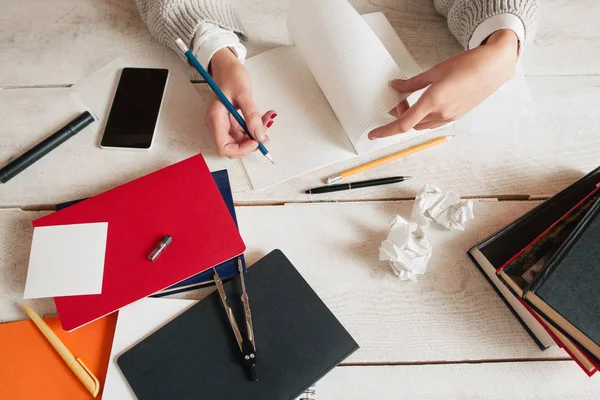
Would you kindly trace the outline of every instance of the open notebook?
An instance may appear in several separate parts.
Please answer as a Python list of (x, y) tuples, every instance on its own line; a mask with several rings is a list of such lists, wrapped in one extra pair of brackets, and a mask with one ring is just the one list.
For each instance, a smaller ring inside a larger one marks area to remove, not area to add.
[(393, 120), (388, 114), (403, 98), (388, 85), (391, 79), (411, 77), (420, 73), (420, 69), (383, 14), (376, 13), (360, 16), (346, 0), (294, 0), (288, 15), (287, 25), (294, 46), (276, 48), (247, 60), (246, 65), (252, 79), (254, 95), (259, 109), (275, 109), (280, 116), (269, 132), (270, 140), (266, 145), (274, 158), (276, 166), (270, 167), (260, 152), (244, 158), (241, 161), (253, 189), (262, 189), (310, 171), (401, 141), (413, 138), (420, 133), (415, 131), (371, 142), (367, 137), (369, 130)]

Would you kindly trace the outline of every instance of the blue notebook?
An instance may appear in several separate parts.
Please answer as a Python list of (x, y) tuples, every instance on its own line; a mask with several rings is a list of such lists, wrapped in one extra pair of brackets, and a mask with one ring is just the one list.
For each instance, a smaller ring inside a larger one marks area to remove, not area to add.
[[(200, 287), (214, 284), (213, 277), (214, 273), (211, 269), (198, 274), (187, 279), (157, 293), (151, 297), (160, 297), (192, 290)], [(227, 170), (212, 172), (213, 179), (214, 179), (232, 217), (236, 225), (238, 224), (235, 212), (234, 204), (229, 180)], [(222, 279), (227, 279), (238, 275), (237, 257), (216, 266), (215, 268)], [(58, 211), (85, 199), (62, 203), (55, 206), (55, 210)], [(243, 254), (240, 257), (244, 271), (246, 271), (246, 264)]]

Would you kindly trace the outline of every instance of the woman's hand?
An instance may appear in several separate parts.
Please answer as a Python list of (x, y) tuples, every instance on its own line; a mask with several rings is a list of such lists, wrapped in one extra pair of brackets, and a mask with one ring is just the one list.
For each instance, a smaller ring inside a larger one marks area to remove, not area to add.
[(411, 108), (405, 100), (390, 112), (397, 119), (393, 122), (375, 129), (368, 134), (370, 139), (381, 138), (408, 131), (413, 128), (419, 130), (439, 127), (460, 118), (484, 100), (506, 82), (513, 77), (518, 54), (518, 39), (514, 32), (507, 30), (501, 30), (490, 35), (485, 44), (474, 49), (467, 51), (439, 64), (427, 71), (408, 80), (395, 80), (390, 83), (394, 89), (402, 93), (411, 93), (430, 86)]
[(257, 149), (258, 145), (257, 140), (262, 142), (268, 140), (266, 130), (273, 124), (273, 120), (278, 115), (271, 109), (261, 116), (252, 97), (252, 91), (249, 74), (230, 49), (224, 48), (213, 55), (210, 66), (211, 75), (219, 87), (236, 108), (241, 110), (249, 130), (256, 140), (249, 138), (233, 117), (212, 92), (205, 115), (205, 123), (213, 135), (218, 155), (233, 158), (248, 155)]

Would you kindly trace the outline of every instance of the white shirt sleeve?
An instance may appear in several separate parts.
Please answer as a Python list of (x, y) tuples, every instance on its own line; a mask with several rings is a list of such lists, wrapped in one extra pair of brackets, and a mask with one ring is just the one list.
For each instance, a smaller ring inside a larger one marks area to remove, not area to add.
[(479, 24), (472, 35), (468, 46), (470, 50), (481, 45), (490, 35), (499, 30), (506, 29), (512, 30), (517, 35), (521, 48), (525, 38), (524, 25), (520, 18), (513, 14), (509, 13), (501, 13), (486, 19)]
[(211, 59), (216, 52), (221, 49), (227, 47), (232, 49), (241, 63), (245, 62), (246, 52), (246, 48), (240, 41), (237, 35), (233, 32), (222, 28), (214, 24), (206, 22), (201, 22), (192, 41), (191, 48), (192, 52), (198, 59), (201, 64), (207, 69)]

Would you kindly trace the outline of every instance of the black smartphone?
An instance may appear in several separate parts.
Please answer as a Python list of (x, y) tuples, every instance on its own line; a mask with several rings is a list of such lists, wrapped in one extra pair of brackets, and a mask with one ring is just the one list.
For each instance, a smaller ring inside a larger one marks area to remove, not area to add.
[(123, 68), (104, 131), (100, 146), (106, 148), (138, 149), (142, 150), (151, 149), (169, 73), (167, 69), (136, 68)]

